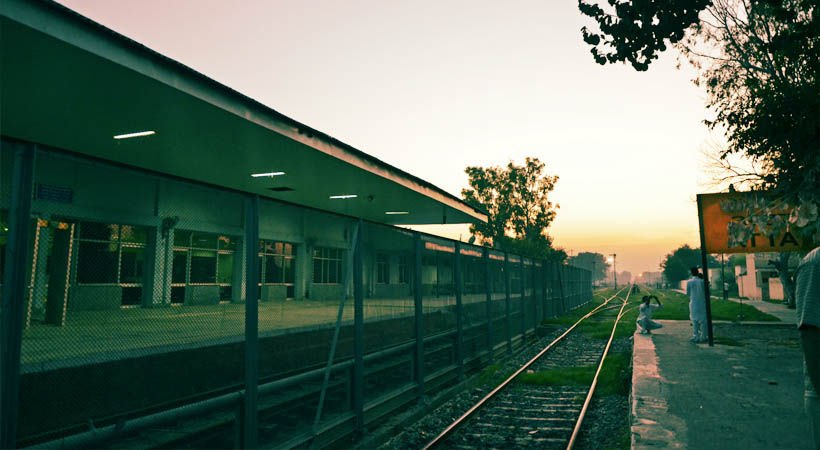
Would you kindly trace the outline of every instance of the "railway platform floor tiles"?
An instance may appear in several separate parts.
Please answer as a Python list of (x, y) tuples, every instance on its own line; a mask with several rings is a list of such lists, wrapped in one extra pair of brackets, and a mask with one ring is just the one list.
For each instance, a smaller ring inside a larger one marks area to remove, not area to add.
[(808, 421), (804, 414), (802, 360), (798, 333), (793, 324), (737, 324), (726, 322), (714, 323), (715, 346), (690, 343), (691, 327), (689, 321), (660, 320), (664, 327), (650, 335), (634, 334), (631, 416), (632, 449), (673, 448), (710, 449), (807, 449), (812, 447)]

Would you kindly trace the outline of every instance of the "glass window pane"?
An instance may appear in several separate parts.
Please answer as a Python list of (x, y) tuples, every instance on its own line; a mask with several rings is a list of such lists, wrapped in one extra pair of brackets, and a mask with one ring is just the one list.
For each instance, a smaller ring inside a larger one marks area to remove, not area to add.
[(198, 233), (196, 232), (192, 234), (191, 243), (191, 248), (196, 248), (217, 249), (217, 240), (218, 236), (213, 234), (207, 233)]
[(284, 244), (284, 254), (288, 256), (293, 255), (293, 245), (291, 244)]
[(190, 283), (216, 283), (216, 251), (200, 251), (191, 251)]
[(232, 279), (234, 254), (218, 254), (218, 277), (217, 282), (221, 284), (232, 284)]
[(187, 250), (176, 250), (174, 252), (172, 270), (172, 283), (186, 283), (187, 273)]
[(80, 226), (80, 239), (100, 240), (109, 241), (118, 241), (119, 226), (115, 224), (107, 224), (95, 222), (83, 221)]
[(266, 256), (266, 283), (282, 283), (282, 269), (281, 256)]
[(120, 283), (137, 284), (143, 284), (144, 247), (123, 247), (122, 249), (120, 275)]
[(219, 236), (218, 239), (219, 249), (224, 250), (231, 250), (235, 251), (237, 246), (237, 239), (233, 237), (227, 236)]
[(147, 243), (147, 229), (143, 227), (128, 225), (121, 225), (121, 234), (120, 239), (125, 242), (140, 243), (144, 244)]
[(117, 283), (118, 256), (117, 245), (115, 244), (80, 241), (78, 251), (77, 278), (79, 283), (109, 283), (113, 284)]
[(295, 284), (295, 267), (294, 258), (289, 258), (285, 257), (284, 260), (284, 283), (291, 284)]
[(338, 274), (339, 272), (338, 261), (334, 260), (328, 260), (328, 272), (327, 283), (338, 283)]
[[(323, 273), (322, 268), (322, 264), (323, 260), (321, 259), (314, 258), (314, 262), (313, 281), (315, 283), (322, 283)], [(315, 255), (318, 251), (314, 251)]]
[(189, 247), (191, 240), (191, 231), (182, 230), (176, 229), (178, 230), (174, 230), (174, 245), (181, 247)]

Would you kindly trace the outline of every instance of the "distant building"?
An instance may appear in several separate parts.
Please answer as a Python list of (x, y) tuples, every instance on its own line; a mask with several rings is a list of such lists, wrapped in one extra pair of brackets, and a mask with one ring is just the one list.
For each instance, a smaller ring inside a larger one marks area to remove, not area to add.
[[(778, 258), (778, 253), (756, 253), (746, 255), (746, 267), (738, 266), (734, 267), (735, 275), (738, 286), (738, 291), (740, 296), (755, 300), (784, 300), (783, 288), (779, 278), (778, 270), (770, 263)], [(790, 267), (796, 267), (796, 261), (790, 261)]]
[(662, 272), (653, 272), (649, 271), (647, 272), (643, 272), (639, 274), (636, 278), (635, 282), (639, 284), (648, 285), (655, 285), (659, 284), (662, 280)]

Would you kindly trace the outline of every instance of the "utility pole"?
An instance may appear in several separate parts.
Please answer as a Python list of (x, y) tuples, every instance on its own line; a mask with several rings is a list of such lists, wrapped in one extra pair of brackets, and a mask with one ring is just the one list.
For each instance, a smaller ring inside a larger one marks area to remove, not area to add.
[(614, 287), (617, 288), (617, 279), (616, 258), (616, 254), (613, 253), (609, 259), (608, 258), (608, 262), (612, 262), (613, 264), (613, 277)]
[(616, 254), (613, 253), (613, 272), (614, 282), (614, 286), (617, 290), (617, 277), (616, 258)]

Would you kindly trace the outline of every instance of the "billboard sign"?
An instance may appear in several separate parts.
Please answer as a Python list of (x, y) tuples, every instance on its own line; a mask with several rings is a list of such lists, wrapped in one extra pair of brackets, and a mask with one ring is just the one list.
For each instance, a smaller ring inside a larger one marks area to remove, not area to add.
[[(787, 226), (791, 208), (787, 204), (771, 211), (763, 194), (759, 192), (731, 192), (714, 194), (698, 194), (698, 203), (703, 241), (702, 245), (707, 253), (742, 253), (779, 252), (809, 250), (814, 247), (813, 243)], [(730, 233), (730, 228), (740, 228), (739, 223), (755, 213), (763, 215), (766, 210), (765, 217), (771, 218), (771, 228), (762, 231), (758, 226), (744, 233)]]

